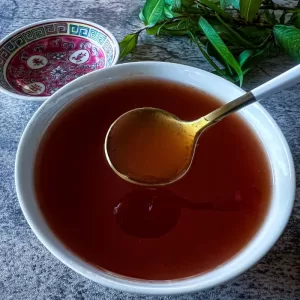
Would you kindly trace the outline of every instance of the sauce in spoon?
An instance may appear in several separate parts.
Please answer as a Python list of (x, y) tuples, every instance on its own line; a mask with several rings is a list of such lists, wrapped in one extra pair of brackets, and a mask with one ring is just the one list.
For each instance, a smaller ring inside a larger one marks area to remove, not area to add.
[(175, 178), (183, 176), (190, 165), (194, 150), (195, 136), (195, 127), (191, 125), (185, 125), (175, 116), (159, 109), (147, 108), (134, 110), (121, 116), (114, 124), (111, 129), (106, 141), (107, 153), (109, 153), (110, 164), (119, 174), (124, 176), (128, 179), (143, 184), (155, 184), (159, 185), (162, 182), (168, 182)]

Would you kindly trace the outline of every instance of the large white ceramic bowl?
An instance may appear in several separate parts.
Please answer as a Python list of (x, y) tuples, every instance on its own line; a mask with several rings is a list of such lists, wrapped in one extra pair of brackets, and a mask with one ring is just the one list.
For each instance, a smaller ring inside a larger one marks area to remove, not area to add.
[(248, 269), (266, 254), (280, 236), (289, 218), (293, 205), (295, 190), (295, 178), (293, 162), (289, 148), (283, 135), (273, 119), (260, 104), (254, 104), (244, 109), (239, 113), (256, 133), (261, 141), (269, 159), (272, 172), (273, 183), (272, 200), (264, 222), (255, 236), (240, 253), (222, 265), (215, 269), (195, 277), (180, 280), (154, 281), (137, 280), (115, 275), (98, 269), (87, 263), (64, 247), (63, 243), (50, 230), (39, 208), (34, 190), (33, 173), (33, 166), (38, 146), (42, 136), (54, 117), (67, 105), (77, 100), (79, 96), (109, 82), (119, 81), (125, 78), (150, 77), (172, 80), (200, 88), (222, 100), (227, 102), (243, 94), (245, 92), (233, 84), (217, 76), (195, 68), (177, 64), (154, 62), (141, 62), (120, 65), (94, 72), (77, 79), (64, 87), (49, 98), (34, 115), (28, 124), (20, 142), (17, 154), (15, 174), (16, 178), (16, 189), (22, 210), (33, 231), (44, 245), (61, 261), (75, 271), (92, 280), (106, 286), (126, 291), (147, 294), (174, 294), (192, 292), (211, 287), (217, 285), (238, 275)]

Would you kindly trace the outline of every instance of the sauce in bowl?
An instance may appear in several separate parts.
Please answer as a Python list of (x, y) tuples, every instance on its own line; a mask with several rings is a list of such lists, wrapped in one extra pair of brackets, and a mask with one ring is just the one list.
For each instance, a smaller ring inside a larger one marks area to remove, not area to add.
[[(204, 132), (199, 141), (192, 166), (186, 176), (174, 184), (151, 191), (126, 182), (116, 175), (107, 163), (104, 154), (104, 141), (109, 126), (121, 115), (127, 111), (139, 107), (156, 107), (169, 111), (184, 120), (193, 120), (217, 108), (221, 104), (218, 100), (194, 88), (166, 81), (150, 79), (129, 80), (115, 84), (111, 84), (83, 96), (60, 113), (47, 129), (38, 150), (35, 166), (35, 188), (39, 204), (44, 216), (54, 233), (69, 249), (94, 266), (122, 275), (141, 279), (154, 280), (178, 279), (199, 274), (217, 267), (236, 255), (253, 237), (264, 220), (270, 202), (272, 186), (269, 162), (257, 136), (238, 115), (231, 116)], [(142, 205), (131, 205), (127, 213), (134, 229), (138, 226), (140, 234), (131, 234), (122, 226), (115, 212), (118, 203), (137, 194), (144, 202), (147, 196), (149, 215)], [(176, 216), (178, 220), (174, 223), (174, 207), (168, 204), (172, 199), (171, 194), (194, 203), (212, 203), (211, 208), (201, 209), (192, 209), (185, 207), (176, 208)], [(160, 204), (149, 210), (151, 201), (165, 197), (164, 201), (167, 205)], [(158, 236), (153, 233), (157, 226), (166, 226), (167, 230)], [(133, 220), (132, 216), (141, 214), (141, 207), (145, 216)], [(154, 227), (149, 226), (149, 220), (156, 222)]]

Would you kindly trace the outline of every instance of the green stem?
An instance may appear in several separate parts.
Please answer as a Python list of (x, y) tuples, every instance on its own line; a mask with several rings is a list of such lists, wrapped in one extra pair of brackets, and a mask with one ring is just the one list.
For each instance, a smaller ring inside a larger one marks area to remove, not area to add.
[(251, 43), (250, 42), (246, 40), (241, 36), (226, 23), (223, 20), (216, 12), (216, 16), (217, 18), (224, 27), (228, 30), (235, 39), (245, 46), (252, 47), (250, 48), (255, 48), (256, 46)]
[(257, 48), (261, 48), (265, 46), (272, 36), (272, 32), (271, 34), (269, 34), (265, 40), (259, 45), (258, 44)]
[(133, 33), (135, 34), (139, 34), (143, 31), (149, 28), (149, 26), (146, 26), (144, 27), (139, 30)]
[[(284, 11), (293, 12), (298, 9), (290, 7), (286, 7), (275, 4), (271, 5), (263, 5), (259, 8), (261, 9), (265, 9), (280, 10)], [(224, 10), (229, 11), (235, 11), (240, 12), (240, 10), (235, 8), (227, 8)]]
[(202, 48), (202, 47), (194, 35), (190, 30), (189, 33), (189, 34), (192, 39), (195, 43), (201, 52), (202, 54), (207, 60), (215, 69), (219, 74), (222, 74), (222, 71), (221, 70), (210, 57)]
[(233, 17), (228, 13), (218, 6), (209, 0), (197, 0), (194, 2), (206, 8), (208, 8), (212, 11), (219, 14), (220, 15), (225, 19), (229, 21), (232, 21), (233, 19)]

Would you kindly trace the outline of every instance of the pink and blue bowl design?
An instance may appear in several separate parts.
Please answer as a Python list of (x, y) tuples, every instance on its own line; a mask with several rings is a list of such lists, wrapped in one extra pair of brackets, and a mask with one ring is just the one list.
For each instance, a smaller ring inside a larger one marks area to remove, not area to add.
[(18, 98), (32, 100), (45, 100), (60, 88), (77, 78), (90, 72), (114, 65), (117, 63), (119, 56), (119, 48), (118, 43), (112, 34), (106, 29), (94, 23), (82, 20), (72, 19), (56, 19), (42, 21), (19, 29), (0, 41), (0, 91), (11, 96)]

